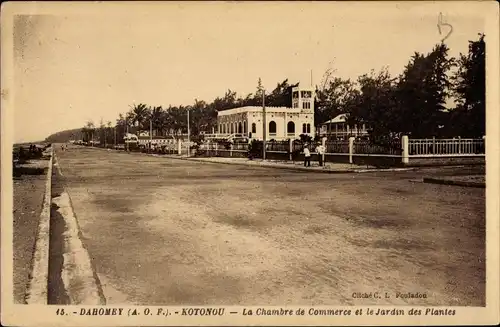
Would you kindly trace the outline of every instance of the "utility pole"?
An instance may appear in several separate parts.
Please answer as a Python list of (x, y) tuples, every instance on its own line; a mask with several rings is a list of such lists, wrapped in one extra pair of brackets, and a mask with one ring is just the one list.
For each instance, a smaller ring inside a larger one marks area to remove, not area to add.
[(263, 88), (262, 93), (262, 103), (263, 121), (263, 160), (267, 159), (266, 158), (266, 119), (265, 100), (265, 91)]
[(152, 119), (150, 119), (150, 146), (149, 148), (151, 149), (149, 149), (151, 153), (152, 147)]
[(188, 143), (187, 152), (188, 158), (190, 155), (190, 119), (189, 108), (187, 108), (187, 137)]
[(126, 125), (126, 136), (125, 140), (126, 144), (126, 150), (128, 153), (129, 149), (128, 135), (129, 133), (128, 118), (125, 119)]

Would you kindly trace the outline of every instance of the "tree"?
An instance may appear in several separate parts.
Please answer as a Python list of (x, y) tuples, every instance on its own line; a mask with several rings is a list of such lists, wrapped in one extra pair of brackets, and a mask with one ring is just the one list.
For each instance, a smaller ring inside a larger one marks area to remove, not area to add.
[(175, 135), (176, 135), (180, 132), (185, 132), (187, 129), (187, 112), (186, 107), (182, 106), (177, 107), (175, 106), (170, 106), (167, 111), (168, 115), (168, 119), (166, 120), (170, 122), (170, 126), (171, 132)]
[[(134, 105), (130, 112), (130, 117), (129, 115), (131, 125), (135, 126), (140, 130), (144, 129), (146, 122), (147, 121), (150, 114), (149, 113), (149, 109), (145, 104), (141, 103), (137, 105)], [(146, 129), (149, 129), (149, 125), (148, 128)], [(149, 124), (149, 122), (146, 123)]]
[(265, 89), (263, 85), (262, 86), (262, 81), (260, 77), (259, 78), (257, 84), (256, 90), (255, 94), (253, 98), (253, 105), (258, 106), (256, 105), (262, 104), (262, 93), (265, 92)]
[(356, 84), (352, 81), (350, 79), (344, 80), (338, 77), (330, 79), (327, 85), (321, 89), (316, 89), (315, 108), (315, 122), (317, 126), (328, 120), (333, 118), (340, 114), (348, 112), (352, 106), (355, 99), (359, 96), (359, 92), (355, 88)]
[(349, 123), (364, 123), (371, 126), (370, 136), (372, 140), (384, 142), (405, 134), (417, 138), (439, 136), (441, 132), (440, 127), (447, 117), (445, 105), (451, 86), (449, 71), (454, 65), (454, 58), (448, 58), (448, 47), (442, 43), (435, 46), (431, 52), (426, 55), (415, 53), (401, 75), (397, 78), (392, 78), (385, 67), (378, 75), (373, 72), (369, 75), (365, 74), (357, 78), (360, 90), (359, 96), (354, 96), (350, 101), (349, 110)]
[(164, 122), (163, 124), (162, 120), (166, 120), (162, 106), (156, 106), (149, 110), (149, 115), (148, 119), (151, 120), (151, 123), (153, 131), (153, 135), (157, 135), (163, 133)]
[(122, 144), (126, 131), (126, 119), (123, 114), (122, 115), (120, 112), (119, 117), (116, 121), (115, 130), (116, 128), (116, 141), (118, 144)]
[(104, 122), (101, 116), (99, 127), (99, 141), (101, 146), (106, 144), (106, 131)]
[(440, 132), (438, 127), (443, 124), (444, 111), (446, 110), (445, 105), (447, 99), (452, 85), (449, 75), (449, 71), (454, 65), (454, 58), (448, 58), (448, 47), (443, 43), (435, 46), (429, 54), (425, 55), (416, 52), (400, 77), (397, 86), (397, 96), (399, 108), (396, 121), (398, 122), (398, 131), (418, 138), (423, 137), (438, 136)]
[(280, 83), (278, 83), (276, 87), (270, 94), (265, 97), (266, 106), (283, 107), (292, 107), (292, 88), (300, 85), (298, 83), (291, 85), (288, 83), (288, 79), (286, 79)]
[(89, 120), (82, 129), (83, 141), (85, 142), (89, 142), (93, 140), (94, 138), (95, 126), (92, 120)]
[(349, 101), (346, 112), (348, 113), (348, 123), (351, 125), (357, 124), (358, 125), (365, 124), (371, 127), (370, 133), (371, 139), (378, 143), (382, 143), (390, 141), (394, 133), (398, 131), (397, 114), (398, 107), (395, 92), (395, 79), (393, 79), (385, 67), (380, 72), (376, 73), (373, 71), (369, 74), (364, 74), (358, 78), (359, 91), (354, 92)]
[(476, 41), (469, 41), (468, 55), (460, 54), (458, 62), (458, 69), (453, 78), (453, 92), (457, 99), (456, 101), (457, 105), (453, 117), (454, 119), (452, 125), (462, 127), (454, 132), (466, 137), (480, 137), (485, 135), (485, 120), (486, 116), (485, 101), (485, 84), (486, 80), (485, 61), (485, 47), (484, 34), (479, 34), (479, 39)]

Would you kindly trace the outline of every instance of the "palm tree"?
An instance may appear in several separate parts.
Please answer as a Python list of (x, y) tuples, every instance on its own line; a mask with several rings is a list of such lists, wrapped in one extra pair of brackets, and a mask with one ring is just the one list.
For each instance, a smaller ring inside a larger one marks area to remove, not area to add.
[(150, 113), (151, 117), (150, 118), (152, 122), (152, 128), (157, 136), (158, 132), (159, 130), (161, 135), (163, 131), (159, 128), (164, 124), (162, 124), (162, 120), (166, 117), (164, 117), (164, 111), (162, 107), (163, 106), (157, 106), (152, 109)]
[(140, 129), (144, 127), (144, 123), (147, 121), (149, 108), (145, 105), (145, 104), (141, 103), (137, 105), (134, 105), (130, 113), (130, 116), (132, 125), (136, 126)]

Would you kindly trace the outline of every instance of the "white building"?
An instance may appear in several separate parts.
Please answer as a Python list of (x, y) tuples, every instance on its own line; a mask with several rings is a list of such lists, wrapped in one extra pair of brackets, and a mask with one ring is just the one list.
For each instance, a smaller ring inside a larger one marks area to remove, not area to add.
[(364, 123), (360, 126), (356, 125), (350, 126), (347, 122), (348, 114), (340, 114), (334, 118), (325, 122), (326, 123), (321, 124), (320, 133), (321, 136), (327, 136), (335, 138), (347, 138), (352, 136), (355, 137), (368, 136), (368, 128)]
[[(306, 134), (314, 136), (315, 132), (314, 127), (314, 91), (310, 88), (293, 87), (292, 92), (292, 108), (284, 107), (266, 107), (266, 140), (272, 140), (297, 139), (302, 134)], [(217, 134), (208, 134), (204, 137), (221, 138), (230, 138), (239, 137), (263, 140), (263, 108), (260, 106), (248, 106), (238, 108), (230, 109), (218, 112), (217, 123)]]

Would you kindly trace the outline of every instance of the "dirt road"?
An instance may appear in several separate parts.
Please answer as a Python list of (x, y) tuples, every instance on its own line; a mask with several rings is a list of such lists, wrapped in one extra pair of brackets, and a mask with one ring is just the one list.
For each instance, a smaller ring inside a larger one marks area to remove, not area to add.
[(13, 185), (13, 258), (13, 271), (14, 303), (24, 303), (25, 294), (32, 266), (32, 261), (38, 225), (42, 208), (46, 179), (46, 172), (44, 172), (48, 166), (48, 160), (32, 160), (32, 162), (23, 166), (23, 173), (21, 176), (14, 178)]
[[(485, 189), (480, 189), (409, 182), (423, 176), (418, 172), (343, 174), (314, 174), (274, 169), (199, 163), (95, 149), (71, 147), (66, 152), (56, 151), (61, 174), (53, 182), (68, 191), (82, 234), (82, 239), (91, 257), (108, 304), (193, 305), (203, 304), (294, 305), (406, 304), (425, 305), (485, 305)], [(372, 294), (381, 298), (364, 298)], [(417, 297), (408, 299), (408, 292)]]

